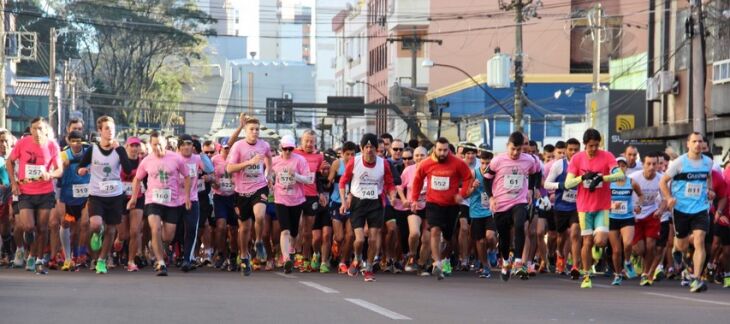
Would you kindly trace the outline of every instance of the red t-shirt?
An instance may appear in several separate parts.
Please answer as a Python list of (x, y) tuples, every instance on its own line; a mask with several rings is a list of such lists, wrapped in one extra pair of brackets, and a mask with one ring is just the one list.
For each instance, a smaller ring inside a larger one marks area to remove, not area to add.
[(421, 190), (424, 184), (424, 180), (429, 181), (426, 194), (426, 202), (435, 204), (441, 206), (452, 206), (457, 204), (454, 200), (455, 195), (458, 193), (466, 199), (469, 186), (464, 186), (459, 190), (459, 183), (465, 183), (469, 184), (473, 182), (474, 177), (468, 165), (462, 160), (449, 153), (447, 160), (442, 163), (438, 162), (433, 156), (423, 161), (418, 166), (413, 181), (413, 189), (410, 193), (411, 197), (410, 201), (418, 201)]
[[(317, 152), (308, 153), (298, 148), (293, 152), (303, 157), (307, 162), (311, 175), (315, 177), (314, 179), (316, 180), (316, 174), (318, 174), (320, 168), (324, 161), (324, 157), (321, 153)], [(307, 197), (314, 197), (318, 196), (318, 193), (316, 181), (311, 184), (303, 184), (304, 194)]]

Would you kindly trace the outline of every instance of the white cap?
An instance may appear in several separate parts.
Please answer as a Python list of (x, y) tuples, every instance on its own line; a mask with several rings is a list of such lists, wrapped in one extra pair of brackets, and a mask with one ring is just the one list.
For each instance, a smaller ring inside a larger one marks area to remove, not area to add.
[(290, 135), (286, 135), (282, 137), (280, 141), (280, 147), (282, 148), (286, 148), (290, 147), (291, 148), (295, 148), (296, 146), (295, 139)]

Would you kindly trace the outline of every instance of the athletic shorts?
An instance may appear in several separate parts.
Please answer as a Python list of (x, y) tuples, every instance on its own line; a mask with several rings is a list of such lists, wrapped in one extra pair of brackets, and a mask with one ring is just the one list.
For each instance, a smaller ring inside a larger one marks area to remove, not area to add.
[(330, 215), (333, 221), (345, 222), (350, 216), (350, 212), (348, 210), (348, 213), (344, 214), (344, 215), (340, 213), (341, 203), (337, 203), (333, 202), (332, 203), (329, 209)]
[(275, 204), (276, 203), (268, 202), (266, 208), (266, 215), (273, 221), (277, 220), (277, 216)]
[(65, 208), (65, 214), (67, 215), (71, 215), (74, 219), (78, 221), (81, 218), (83, 210), (86, 204), (81, 204), (83, 205), (66, 205)]
[(350, 218), (353, 229), (360, 228), (364, 228), (366, 222), (369, 228), (382, 228), (384, 224), (383, 207), (380, 199), (360, 199), (353, 196), (351, 204), (351, 214)]
[(56, 206), (56, 201), (54, 193), (47, 193), (49, 194), (32, 195), (20, 194), (18, 201), (18, 209), (31, 209), (35, 210), (42, 209), (52, 209)]
[(316, 216), (320, 209), (324, 207), (325, 206), (320, 206), (319, 200), (319, 196), (306, 196), (305, 199), (306, 199), (304, 205), (303, 203), (303, 208), (304, 216)]
[(459, 218), (465, 218), (469, 220), (471, 220), (470, 216), (469, 207), (469, 206), (461, 204), (459, 206)]
[(660, 233), (659, 238), (658, 238), (656, 243), (657, 247), (665, 247), (667, 244), (669, 236), (670, 229), (670, 225), (672, 224), (671, 220), (667, 220), (660, 223)]
[(89, 196), (88, 203), (88, 211), (90, 216), (101, 216), (105, 224), (112, 225), (117, 225), (121, 223), (122, 215), (126, 208), (124, 204), (125, 200), (124, 194), (113, 197), (107, 197)]
[(537, 209), (536, 210), (539, 218), (544, 219), (546, 220), (547, 228), (548, 231), (552, 231), (553, 232), (557, 230), (557, 226), (556, 221), (554, 215), (552, 211), (545, 211)]
[(199, 228), (204, 228), (206, 223), (212, 226), (211, 222), (213, 223), (216, 221), (213, 217), (213, 207), (208, 196), (204, 196), (202, 200), (199, 200), (200, 219), (199, 220)]
[(634, 245), (643, 240), (650, 238), (656, 240), (660, 237), (661, 225), (660, 219), (649, 216), (645, 218), (640, 220), (636, 220), (635, 226), (635, 230), (633, 242)]
[(719, 238), (720, 242), (722, 246), (730, 246), (730, 227), (724, 226), (722, 226), (715, 224), (715, 227), (714, 236)]
[(560, 211), (554, 210), (554, 216), (556, 227), (556, 231), (559, 233), (563, 233), (569, 229), (573, 224), (579, 224), (578, 214), (577, 211)]
[(494, 218), (490, 216), (491, 217), (475, 218), (471, 218), (471, 236), (472, 240), (477, 241), (486, 238), (486, 231), (488, 230), (496, 232), (496, 225), (494, 221)]
[(619, 231), (625, 227), (631, 226), (635, 226), (635, 222), (634, 218), (622, 219), (609, 218), (609, 230), (612, 231)]
[(384, 209), (384, 219), (385, 223), (396, 220), (396, 216), (397, 212), (391, 205), (387, 205)]
[(144, 208), (144, 213), (145, 217), (149, 217), (151, 215), (155, 215), (159, 216), (164, 223), (169, 224), (178, 224), (186, 207), (182, 206), (171, 207), (153, 203), (150, 204), (146, 204)]
[(315, 216), (315, 220), (313, 226), (313, 230), (320, 230), (325, 227), (332, 227), (332, 220), (330, 216), (328, 211), (324, 208), (319, 208), (317, 213)]
[(426, 213), (426, 218), (429, 224), (429, 228), (437, 227), (441, 229), (445, 241), (450, 241), (458, 219), (460, 206), (459, 205), (441, 206), (427, 202), (425, 207)]
[(254, 217), (254, 206), (258, 204), (264, 204), (268, 203), (268, 197), (269, 193), (268, 186), (265, 186), (250, 194), (238, 194), (236, 198), (236, 206), (239, 210), (239, 217), (238, 217), (241, 221), (245, 221)]
[(609, 210), (601, 210), (603, 211), (589, 212), (578, 212), (578, 216), (581, 233), (581, 236), (593, 235), (597, 232), (602, 232), (606, 233), (610, 230), (608, 229), (609, 221)]
[(225, 196), (214, 194), (213, 201), (214, 199), (214, 209), (215, 219), (226, 219), (226, 223), (230, 226), (237, 226), (237, 216), (235, 212), (235, 201), (236, 197), (235, 195)]
[(675, 230), (675, 237), (682, 239), (687, 237), (693, 230), (702, 230), (708, 233), (709, 229), (709, 216), (706, 210), (698, 213), (692, 214), (686, 214), (676, 210), (673, 211), (673, 215)]
[(297, 237), (298, 233), (299, 225), (300, 218), (302, 213), (302, 205), (290, 206), (286, 206), (282, 204), (275, 204), (276, 213), (279, 221), (280, 227), (282, 231), (289, 230), (292, 237)]

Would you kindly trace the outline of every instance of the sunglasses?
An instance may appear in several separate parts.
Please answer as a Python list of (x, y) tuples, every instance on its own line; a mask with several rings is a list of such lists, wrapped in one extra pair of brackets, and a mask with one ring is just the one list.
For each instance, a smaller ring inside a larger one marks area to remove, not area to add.
[(290, 147), (286, 147), (288, 148), (282, 148), (282, 151), (286, 151), (290, 152), (294, 150), (294, 148)]
[(400, 148), (392, 147), (391, 149), (394, 151), (402, 151), (403, 149), (404, 148)]
[(210, 155), (214, 154), (216, 152), (214, 151), (204, 151), (205, 154)]
[(401, 159), (408, 161), (413, 160), (413, 157), (404, 157)]

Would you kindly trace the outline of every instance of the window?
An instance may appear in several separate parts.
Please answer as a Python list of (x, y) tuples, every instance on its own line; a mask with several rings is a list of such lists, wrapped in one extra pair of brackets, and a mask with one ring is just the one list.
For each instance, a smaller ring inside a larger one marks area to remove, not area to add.
[(511, 120), (508, 118), (501, 118), (495, 117), (494, 122), (494, 130), (495, 136), (502, 136), (506, 137), (510, 135), (511, 133)]

